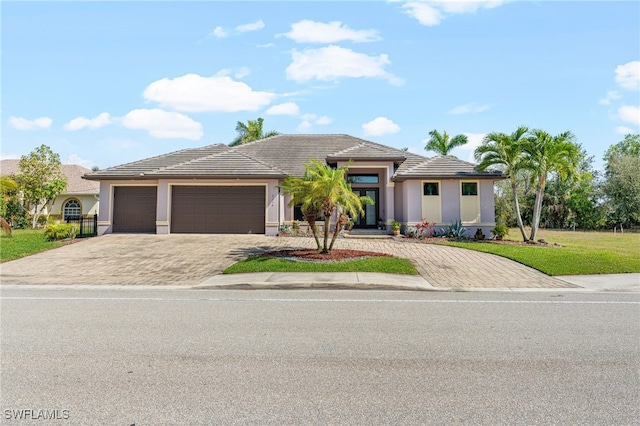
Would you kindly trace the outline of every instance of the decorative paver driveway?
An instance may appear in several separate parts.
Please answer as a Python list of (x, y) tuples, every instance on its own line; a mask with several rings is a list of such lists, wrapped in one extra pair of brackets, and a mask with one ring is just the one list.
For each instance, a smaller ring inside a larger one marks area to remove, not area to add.
[[(232, 264), (249, 256), (274, 249), (314, 247), (313, 238), (268, 237), (261, 235), (150, 235), (112, 234), (86, 240), (0, 265), (1, 284), (26, 284), (137, 285), (196, 285), (217, 274)], [(520, 264), (498, 256), (451, 247), (385, 239), (338, 239), (335, 248), (378, 251), (410, 259), (424, 278), (435, 287), (466, 288), (538, 288), (573, 287), (568, 284)]]

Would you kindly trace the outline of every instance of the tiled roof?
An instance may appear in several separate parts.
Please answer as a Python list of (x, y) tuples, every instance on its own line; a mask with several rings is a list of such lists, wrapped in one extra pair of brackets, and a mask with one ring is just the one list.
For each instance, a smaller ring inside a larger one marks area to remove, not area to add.
[(232, 177), (285, 177), (286, 173), (280, 171), (246, 155), (234, 150), (230, 150), (223, 152), (203, 157), (164, 168), (145, 174), (146, 176), (161, 177), (197, 177), (204, 178), (209, 177), (213, 178)]
[(501, 177), (502, 173), (498, 171), (494, 171), (480, 172), (476, 170), (474, 164), (461, 160), (451, 156), (436, 156), (406, 168), (400, 172), (399, 169), (397, 174), (398, 180), (403, 180), (411, 178), (426, 178), (449, 177)]
[(86, 178), (98, 180), (94, 178), (124, 178), (128, 179), (142, 176), (146, 174), (158, 171), (167, 167), (173, 166), (207, 156), (227, 151), (231, 149), (227, 145), (221, 144), (217, 144), (198, 148), (181, 150), (166, 154), (137, 161), (109, 168), (88, 174)]
[(367, 161), (378, 160), (403, 162), (406, 158), (403, 151), (387, 147), (382, 146), (368, 142), (363, 142), (359, 144), (348, 148), (341, 151), (330, 154), (326, 157), (327, 161), (350, 160), (356, 161), (361, 160)]
[(193, 149), (188, 149), (110, 168), (89, 174), (85, 178), (94, 180), (109, 179), (147, 179), (163, 177), (209, 177), (213, 178), (228, 177), (282, 177), (287, 175), (302, 176), (310, 159), (315, 159), (332, 163), (339, 161), (393, 161), (397, 167), (393, 180), (404, 180), (408, 178), (461, 176), (491, 177), (501, 177), (500, 173), (475, 171), (473, 164), (450, 157), (439, 157), (429, 158), (343, 134), (323, 135), (278, 135), (235, 147), (219, 144)]
[[(67, 187), (65, 194), (99, 194), (99, 183), (97, 182), (88, 181), (82, 178), (86, 173), (91, 173), (91, 170), (81, 166), (73, 164), (62, 164), (61, 169), (62, 173), (67, 177)], [(15, 159), (8, 159), (0, 161), (0, 175), (5, 176), (13, 175), (19, 173), (19, 160)]]

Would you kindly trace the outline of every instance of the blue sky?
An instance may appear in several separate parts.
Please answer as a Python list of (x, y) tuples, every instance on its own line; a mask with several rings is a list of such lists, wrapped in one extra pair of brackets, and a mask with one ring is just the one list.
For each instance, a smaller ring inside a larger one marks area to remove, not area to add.
[(63, 162), (104, 168), (184, 148), (231, 142), (236, 135), (236, 122), (264, 117), (264, 129), (287, 133), (343, 133), (430, 156), (423, 148), (432, 129), (469, 136), (470, 144), (453, 152), (461, 159), (471, 160), (473, 149), (488, 131), (513, 132), (520, 124), (557, 134), (570, 129), (600, 167), (605, 149), (640, 127), (640, 1), (448, 1), (304, 2), (300, 1), (222, 2), (55, 2), (3, 1), (1, 5), (2, 32), (1, 93), (1, 158), (18, 158), (44, 143), (60, 154)]

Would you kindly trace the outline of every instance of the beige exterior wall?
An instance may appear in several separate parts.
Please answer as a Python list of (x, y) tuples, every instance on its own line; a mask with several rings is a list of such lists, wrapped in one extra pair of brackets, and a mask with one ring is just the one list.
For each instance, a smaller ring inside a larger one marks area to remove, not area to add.
[[(480, 228), (486, 236), (490, 236), (490, 231), (495, 225), (495, 214), (493, 192), (494, 181), (485, 179), (476, 180), (472, 179), (467, 180), (455, 179), (430, 179), (428, 180), (410, 180), (396, 183), (396, 206), (401, 206), (398, 210), (398, 216), (403, 225), (415, 226), (424, 219), (435, 222), (438, 228), (448, 225), (455, 221), (462, 219), (469, 236), (475, 234), (476, 229)], [(461, 197), (461, 185), (462, 181), (467, 182), (473, 181), (478, 183), (478, 197)], [(440, 197), (427, 197), (423, 196), (422, 183), (427, 182), (440, 182)], [(439, 198), (440, 216), (437, 215), (437, 203)]]
[(112, 181), (101, 181), (100, 191), (102, 203), (98, 219), (98, 234), (101, 235), (112, 232), (113, 204), (114, 187), (119, 186), (157, 186), (156, 234), (169, 234), (171, 230), (171, 191), (173, 187), (178, 185), (195, 186), (199, 185), (206, 186), (262, 186), (266, 187), (265, 212), (265, 235), (277, 235), (279, 226), (285, 214), (278, 188), (279, 181), (275, 179), (268, 180), (248, 179), (239, 180), (235, 179), (201, 179), (197, 180), (189, 179), (159, 179), (161, 180), (127, 181), (116, 180)]
[(70, 200), (76, 200), (80, 203), (82, 215), (87, 216), (93, 215), (98, 213), (99, 205), (98, 194), (60, 194), (55, 200), (51, 208), (50, 214), (54, 217), (61, 218), (64, 205)]

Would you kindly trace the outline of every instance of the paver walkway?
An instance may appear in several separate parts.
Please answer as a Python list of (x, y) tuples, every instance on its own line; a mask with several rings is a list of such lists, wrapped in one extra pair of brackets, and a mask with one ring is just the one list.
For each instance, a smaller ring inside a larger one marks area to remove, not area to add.
[[(261, 235), (151, 235), (111, 234), (82, 241), (56, 249), (17, 260), (0, 264), (0, 283), (5, 284), (148, 285), (196, 285), (217, 274), (232, 264), (249, 256), (275, 249), (315, 247), (312, 238), (269, 237)], [(536, 288), (574, 287), (569, 284), (507, 259), (488, 254), (450, 247), (385, 239), (338, 239), (335, 248), (366, 250), (383, 252), (412, 260), (422, 277), (435, 287), (462, 288)]]

